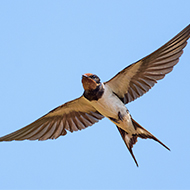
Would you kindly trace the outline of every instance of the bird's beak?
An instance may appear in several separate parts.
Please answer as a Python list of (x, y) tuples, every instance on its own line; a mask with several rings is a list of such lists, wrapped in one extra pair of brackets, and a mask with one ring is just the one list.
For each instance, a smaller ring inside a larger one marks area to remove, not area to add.
[(82, 78), (90, 78), (85, 74), (84, 75), (83, 73)]

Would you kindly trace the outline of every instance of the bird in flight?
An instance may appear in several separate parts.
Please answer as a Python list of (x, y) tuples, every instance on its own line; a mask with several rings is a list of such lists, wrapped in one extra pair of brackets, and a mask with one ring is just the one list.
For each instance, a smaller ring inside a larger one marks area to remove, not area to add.
[(133, 119), (125, 105), (143, 95), (151, 89), (157, 81), (165, 77), (166, 74), (172, 71), (174, 66), (178, 63), (179, 59), (183, 52), (183, 48), (185, 47), (190, 36), (190, 24), (167, 43), (149, 55), (130, 65), (125, 68), (108, 81), (102, 83), (97, 75), (89, 73), (82, 75), (82, 83), (84, 90), (84, 92), (82, 96), (74, 100), (68, 102), (54, 109), (32, 123), (16, 131), (2, 137), (0, 137), (0, 141), (26, 140), (41, 140), (54, 139), (66, 135), (68, 131), (72, 132), (84, 129), (92, 125), (105, 117), (115, 124), (119, 131), (121, 136), (134, 160), (137, 166), (139, 166), (132, 150), (133, 146), (137, 141), (138, 137), (145, 139), (149, 138), (158, 142), (167, 149), (171, 150), (148, 131), (145, 129)]

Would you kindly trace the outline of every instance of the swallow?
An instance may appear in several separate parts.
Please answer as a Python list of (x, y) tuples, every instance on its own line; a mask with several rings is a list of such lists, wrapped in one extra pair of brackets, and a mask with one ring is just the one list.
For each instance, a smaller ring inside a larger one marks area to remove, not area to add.
[(38, 140), (56, 139), (60, 136), (66, 135), (67, 131), (72, 132), (84, 129), (92, 125), (105, 117), (115, 124), (118, 129), (120, 134), (137, 166), (138, 164), (132, 150), (133, 146), (137, 141), (137, 137), (144, 139), (153, 139), (169, 150), (169, 148), (148, 131), (139, 124), (133, 119), (125, 105), (130, 102), (133, 101), (147, 92), (160, 80), (164, 78), (166, 74), (170, 73), (175, 65), (177, 64), (190, 36), (190, 24), (168, 42), (164, 45), (149, 55), (130, 65), (125, 68), (108, 81), (106, 82), (101, 82), (100, 78), (95, 74), (87, 73), (82, 76), (82, 84), (85, 92), (78, 98), (68, 102), (54, 109), (32, 123), (16, 131), (2, 137), (0, 137), (0, 141), (4, 141)]

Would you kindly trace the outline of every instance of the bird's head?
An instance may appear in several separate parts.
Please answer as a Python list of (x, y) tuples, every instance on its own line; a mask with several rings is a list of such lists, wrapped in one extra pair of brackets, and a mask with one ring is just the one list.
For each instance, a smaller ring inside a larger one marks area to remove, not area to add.
[(82, 77), (82, 82), (84, 90), (95, 90), (97, 87), (98, 86), (101, 84), (100, 81), (100, 79), (97, 75), (89, 73), (85, 73), (87, 74), (83, 74)]

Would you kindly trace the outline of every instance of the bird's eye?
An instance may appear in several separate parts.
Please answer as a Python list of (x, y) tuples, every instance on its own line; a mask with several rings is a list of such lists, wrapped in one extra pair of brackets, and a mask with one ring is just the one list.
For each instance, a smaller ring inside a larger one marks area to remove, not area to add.
[(96, 75), (91, 75), (90, 78), (93, 79), (97, 78)]
[(98, 76), (96, 75), (91, 75), (90, 78), (93, 79), (98, 85), (100, 82), (100, 80)]

